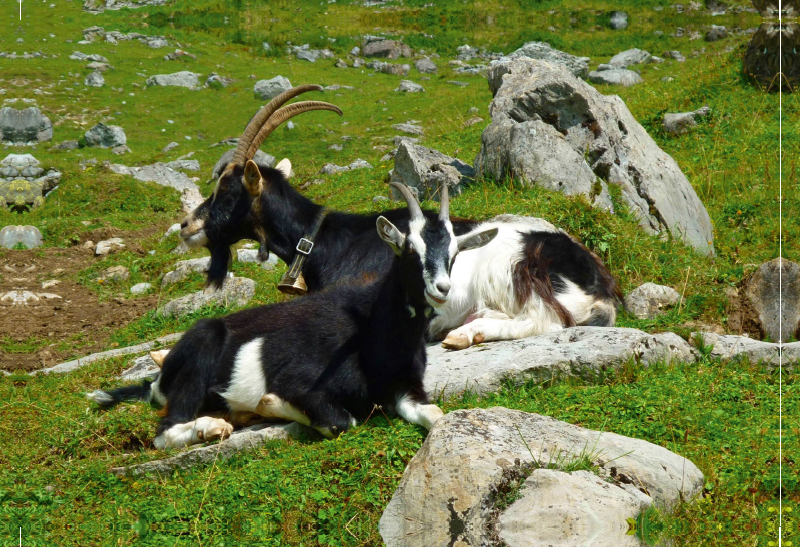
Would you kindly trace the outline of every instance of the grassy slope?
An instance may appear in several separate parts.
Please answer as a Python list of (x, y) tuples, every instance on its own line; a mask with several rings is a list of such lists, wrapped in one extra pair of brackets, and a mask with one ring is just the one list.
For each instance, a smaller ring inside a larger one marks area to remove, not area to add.
[[(76, 138), (100, 120), (125, 127), (133, 154), (120, 157), (95, 149), (34, 153), (44, 164), (58, 166), (66, 175), (43, 208), (22, 216), (0, 212), (0, 224), (37, 224), (48, 244), (62, 247), (84, 241), (90, 229), (103, 225), (133, 230), (159, 224), (164, 229), (181, 217), (176, 193), (109, 173), (99, 165), (83, 171), (76, 165), (83, 158), (145, 164), (195, 151), (205, 177), (223, 149), (206, 146), (238, 132), (260, 103), (253, 97), (251, 73), (261, 79), (283, 74), (294, 83), (348, 84), (357, 88), (315, 96), (338, 103), (346, 118), (315, 112), (297, 120), (293, 132), (280, 129), (263, 148), (277, 157), (292, 158), (300, 182), (317, 177), (316, 172), (328, 160), (342, 165), (360, 157), (376, 165), (374, 170), (322, 178), (307, 194), (341, 210), (373, 211), (372, 196), (386, 194), (384, 175), (392, 166), (378, 163), (395, 123), (420, 119), (427, 130), (425, 144), (471, 163), (488, 120), (484, 112), (491, 98), (483, 77), (455, 75), (442, 63), (423, 96), (394, 94), (399, 77), (309, 63), (259, 51), (262, 40), (332, 47), (340, 57), (358, 42), (353, 37), (380, 29), (396, 32), (414, 47), (437, 51), (446, 59), (466, 40), (471, 44), (508, 52), (530, 39), (545, 39), (563, 50), (591, 56), (593, 65), (635, 45), (659, 55), (666, 48), (686, 54), (705, 46), (708, 53), (683, 64), (669, 62), (641, 68), (645, 85), (601, 90), (619, 94), (659, 144), (678, 161), (709, 210), (716, 229), (717, 258), (703, 258), (674, 242), (644, 236), (624, 213), (614, 216), (595, 211), (582, 201), (510, 185), (477, 184), (452, 204), (453, 214), (486, 218), (505, 211), (543, 216), (580, 237), (600, 253), (628, 291), (644, 281), (666, 283), (686, 293), (681, 310), (647, 323), (624, 315), (619, 324), (686, 334), (688, 320), (720, 323), (725, 315), (724, 289), (739, 282), (755, 265), (777, 256), (777, 96), (760, 93), (744, 82), (739, 72), (745, 38), (733, 38), (712, 44), (669, 38), (674, 25), (690, 29), (712, 19), (669, 19), (634, 4), (627, 8), (636, 29), (617, 33), (596, 28), (609, 5), (574, 14), (575, 2), (508, 5), (505, 10), (492, 1), (472, 5), (468, 14), (460, 4), (417, 13), (395, 10), (390, 17), (352, 6), (316, 5), (315, 2), (257, 4), (242, 14), (238, 24), (225, 25), (224, 17), (237, 21), (234, 10), (215, 1), (177, 2), (173, 21), (145, 10), (92, 16), (79, 11), (79, 2), (25, 4), (30, 16), (21, 23), (11, 18), (0, 51), (42, 50), (59, 58), (0, 62), (5, 97), (32, 97), (56, 125), (56, 141)], [(424, 431), (381, 415), (335, 441), (272, 443), (253, 456), (157, 481), (116, 480), (104, 471), (120, 463), (154, 457), (149, 448), (156, 421), (148, 407), (130, 405), (109, 413), (87, 412), (80, 392), (108, 385), (127, 360), (116, 360), (65, 377), (4, 380), (1, 386), (11, 426), (0, 429), (0, 499), (16, 538), (16, 521), (34, 544), (109, 545), (108, 535), (130, 542), (139, 530), (144, 544), (230, 542), (230, 534), (249, 533), (251, 543), (374, 545), (379, 542), (375, 525), (407, 462), (424, 438)], [(703, 503), (683, 508), (670, 530), (691, 527), (678, 541), (687, 544), (740, 544), (753, 538), (742, 526), (759, 518), (768, 533), (769, 500), (775, 495), (776, 377), (763, 371), (714, 363), (637, 372), (599, 384), (510, 389), (483, 401), (467, 399), (446, 404), (446, 408), (497, 405), (545, 413), (563, 420), (650, 440), (693, 459), (705, 473), (712, 493)], [(127, 286), (95, 287), (102, 299), (123, 294), (137, 281), (157, 281), (175, 259), (167, 254), (176, 241), (153, 237), (141, 243), (154, 257), (121, 252), (73, 274), (92, 287), (91, 273), (118, 263), (133, 268)], [(138, 42), (77, 46), (81, 29), (96, 24), (110, 29), (172, 35), (197, 61), (162, 61), (167, 49), (152, 50)], [(215, 71), (236, 81), (224, 90), (145, 89), (143, 74)], [(188, 327), (199, 315), (220, 314), (210, 309), (180, 320), (157, 319), (152, 314), (113, 335), (116, 343), (125, 345)], [(659, 130), (662, 113), (710, 106), (714, 115), (688, 136), (668, 137)], [(67, 58), (73, 50), (105, 55), (114, 67), (101, 90), (83, 88), (84, 64)], [(280, 273), (235, 263), (235, 272), (259, 281), (255, 303), (281, 298), (273, 288)], [(784, 99), (784, 147), (798, 149), (796, 97)], [(793, 156), (784, 164), (784, 211), (799, 211)], [(787, 214), (785, 256), (797, 260), (798, 215)], [(200, 287), (197, 276), (164, 291), (165, 300)], [(793, 382), (784, 393), (785, 415), (797, 412), (797, 394)], [(462, 123), (477, 106), (487, 122), (464, 129)], [(788, 418), (785, 442), (796, 447), (799, 423)], [(786, 485), (797, 491), (797, 467), (785, 461)], [(759, 24), (745, 17), (713, 23), (747, 27)], [(341, 153), (326, 149), (345, 135), (354, 136)], [(159, 151), (173, 139), (182, 145), (167, 158)], [(25, 88), (10, 82), (20, 76), (32, 81)], [(471, 85), (461, 89), (446, 82), (455, 78)], [(80, 82), (74, 91), (52, 82)], [(715, 529), (718, 521), (733, 523), (731, 528)], [(151, 522), (154, 530), (145, 535), (142, 522)]]

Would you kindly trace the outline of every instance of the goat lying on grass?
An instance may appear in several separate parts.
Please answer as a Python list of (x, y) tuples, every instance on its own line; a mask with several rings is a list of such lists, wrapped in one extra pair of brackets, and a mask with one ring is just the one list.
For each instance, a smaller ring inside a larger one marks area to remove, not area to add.
[(456, 238), (449, 218), (447, 189), (443, 187), (440, 214), (437, 218), (426, 217), (407, 187), (395, 184), (408, 203), (411, 219), (404, 233), (383, 216), (376, 220), (378, 235), (396, 255), (389, 269), (375, 281), (340, 285), (288, 302), (244, 310), (224, 317), (197, 321), (166, 356), (160, 376), (152, 383), (87, 394), (89, 398), (106, 407), (127, 399), (150, 399), (166, 407), (166, 415), (159, 425), (155, 444), (157, 448), (184, 446), (229, 435), (234, 425), (206, 414), (222, 411), (253, 413), (263, 417), (293, 420), (311, 426), (328, 438), (349, 428), (379, 405), (394, 411), (409, 422), (428, 428), (443, 415), (441, 409), (428, 403), (422, 381), (426, 364), (425, 331), (431, 310), (445, 303), (428, 297), (430, 291), (446, 292), (451, 267), (457, 253), (487, 244), (496, 234), (496, 229), (474, 231)]
[[(462, 219), (452, 219), (456, 236), (477, 229), (498, 229), (499, 235), (485, 248), (460, 254), (453, 266), (452, 279), (446, 290), (431, 285), (428, 302), (445, 301), (428, 327), (431, 340), (446, 336), (443, 346), (459, 350), (481, 341), (522, 338), (576, 325), (613, 326), (621, 294), (615, 280), (599, 258), (574, 238), (540, 218), (504, 215), (483, 223)], [(269, 133), (291, 117), (308, 110), (323, 109), (342, 113), (332, 104), (309, 101), (280, 106), (292, 98), (308, 90), (321, 90), (315, 85), (295, 87), (272, 100), (251, 120), (241, 138), (231, 162), (222, 173), (211, 196), (182, 221), (181, 239), (190, 247), (206, 246), (211, 253), (208, 283), (219, 287), (226, 276), (231, 259), (230, 245), (246, 238), (260, 242), (260, 260), (266, 260), (271, 251), (290, 265), (297, 253), (298, 244), (318, 227), (318, 233), (302, 269), (308, 289), (312, 292), (341, 281), (382, 275), (391, 267), (393, 255), (373, 230), (378, 214), (365, 215), (331, 212), (323, 217), (323, 207), (302, 196), (286, 180), (292, 168), (288, 160), (282, 160), (275, 169), (255, 164), (251, 159)], [(409, 210), (395, 209), (382, 214), (402, 231), (409, 229)]]

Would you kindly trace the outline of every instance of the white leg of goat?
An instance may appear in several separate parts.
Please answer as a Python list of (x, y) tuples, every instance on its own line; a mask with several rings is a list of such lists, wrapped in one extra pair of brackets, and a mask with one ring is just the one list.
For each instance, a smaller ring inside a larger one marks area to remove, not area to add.
[(155, 438), (154, 445), (158, 449), (189, 446), (193, 444), (229, 437), (233, 431), (233, 426), (225, 420), (204, 416), (194, 421), (175, 425)]
[(421, 404), (412, 400), (406, 396), (399, 398), (396, 404), (395, 410), (402, 418), (411, 423), (430, 429), (444, 414), (442, 410), (437, 406), (433, 404)]
[(481, 317), (450, 332), (441, 345), (448, 349), (459, 350), (464, 349), (474, 344), (491, 341), (517, 339), (560, 330), (564, 327), (560, 323), (549, 321), (545, 323), (524, 318), (511, 319), (506, 316), (505, 318), (493, 317)]

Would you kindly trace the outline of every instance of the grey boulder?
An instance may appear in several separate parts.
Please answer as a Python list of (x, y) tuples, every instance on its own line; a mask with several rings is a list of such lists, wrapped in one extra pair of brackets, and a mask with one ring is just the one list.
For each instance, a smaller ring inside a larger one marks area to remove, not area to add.
[(257, 99), (264, 101), (268, 101), (286, 91), (290, 90), (293, 87), (288, 79), (279, 75), (267, 80), (259, 80), (254, 86), (254, 93)]
[(43, 240), (41, 232), (34, 226), (18, 226), (8, 225), (0, 229), (0, 247), (11, 249), (17, 245), (21, 244), (28, 248), (33, 248), (41, 246)]
[(84, 81), (84, 85), (91, 87), (101, 87), (106, 83), (100, 71), (94, 71), (87, 76)]
[(152, 283), (143, 282), (135, 285), (130, 288), (130, 292), (133, 294), (144, 294), (152, 288)]
[(394, 90), (397, 92), (409, 92), (413, 93), (424, 92), (424, 88), (420, 85), (412, 81), (408, 80), (401, 80), (399, 87)]
[(539, 382), (561, 376), (568, 377), (596, 378), (608, 371), (618, 370), (632, 358), (645, 366), (658, 362), (694, 362), (695, 350), (684, 340), (676, 334), (669, 332), (650, 334), (636, 329), (616, 327), (585, 327), (581, 326), (523, 339), (493, 342), (454, 352), (446, 350), (437, 345), (427, 348), (428, 361), (424, 378), (425, 391), (433, 396), (453, 397), (467, 390), (478, 395), (497, 392), (507, 380), (518, 386), (530, 380)]
[(148, 86), (171, 86), (182, 87), (190, 89), (196, 89), (200, 87), (199, 80), (201, 75), (190, 71), (182, 71), (171, 74), (156, 75), (152, 76), (145, 81)]
[(672, 134), (682, 134), (697, 126), (697, 117), (701, 118), (706, 116), (710, 113), (710, 109), (707, 105), (695, 111), (682, 113), (665, 113), (662, 125), (665, 132)]
[(785, 344), (770, 343), (739, 335), (725, 335), (707, 332), (700, 332), (691, 334), (695, 340), (702, 340), (703, 344), (711, 348), (709, 356), (713, 358), (719, 358), (725, 360), (739, 360), (745, 358), (751, 363), (760, 363), (770, 369), (780, 366), (788, 370), (796, 368), (800, 360), (800, 342), (796, 342)]
[[(419, 199), (440, 199), (440, 190), (443, 184), (447, 184), (451, 197), (461, 193), (465, 184), (475, 176), (474, 169), (463, 161), (450, 157), (435, 150), (415, 144), (407, 140), (401, 140), (395, 158), (390, 180), (403, 183), (415, 190)], [(403, 199), (393, 187), (392, 194), (395, 200)]]
[(177, 262), (174, 266), (174, 270), (167, 272), (162, 280), (162, 287), (172, 283), (176, 283), (186, 278), (192, 273), (204, 273), (208, 271), (210, 263), (210, 257), (202, 257), (204, 258), (191, 259)]
[(717, 41), (724, 38), (728, 36), (728, 32), (726, 27), (722, 26), (712, 25), (705, 35), (705, 40), (709, 42)]
[(607, 185), (614, 184), (620, 188), (622, 198), (645, 230), (652, 234), (668, 232), (703, 253), (713, 254), (713, 230), (708, 213), (689, 182), (675, 161), (659, 147), (636, 120), (618, 96), (605, 96), (560, 65), (528, 59), (519, 59), (503, 66), (502, 84), (490, 105), (492, 123), (483, 131), (481, 148), (474, 163), (477, 174), (501, 180), (507, 176), (570, 194), (585, 194), (596, 207), (611, 208)]
[(625, 298), (625, 306), (630, 311), (639, 319), (651, 319), (664, 312), (667, 308), (678, 304), (680, 300), (680, 294), (673, 288), (648, 282), (638, 287), (629, 293)]
[(489, 69), (489, 84), (493, 94), (502, 84), (502, 75), (506, 73), (501, 67), (516, 59), (525, 57), (536, 60), (545, 61), (563, 66), (576, 77), (587, 77), (590, 57), (578, 57), (553, 48), (547, 42), (528, 42), (517, 50), (504, 57), (491, 61)]
[(633, 48), (622, 52), (612, 57), (608, 64), (609, 64), (617, 68), (626, 68), (631, 65), (650, 62), (652, 55), (648, 52), (637, 48)]
[(215, 306), (219, 307), (240, 306), (246, 305), (255, 293), (255, 282), (249, 278), (227, 277), (219, 290), (211, 290), (199, 291), (171, 301), (158, 310), (162, 316), (180, 316), (194, 312), (206, 306)]
[[(548, 545), (526, 539), (525, 530), (537, 537), (548, 537), (559, 528), (582, 537), (586, 527), (593, 528), (595, 538), (605, 541), (601, 532), (610, 529), (624, 537), (628, 517), (634, 518), (652, 504), (663, 511), (673, 509), (679, 501), (691, 501), (702, 493), (704, 476), (692, 462), (654, 444), (608, 432), (594, 431), (536, 414), (496, 407), (487, 409), (457, 410), (446, 415), (433, 426), (421, 448), (408, 464), (398, 487), (380, 519), (379, 531), (387, 547), (443, 547), (455, 545), (494, 545), (493, 531), (511, 547)], [(525, 480), (520, 499), (505, 510), (497, 507), (496, 493)], [(565, 474), (561, 467), (582, 456), (588, 456), (596, 470), (597, 477), (582, 473)], [(567, 537), (551, 545), (598, 545), (593, 542), (564, 542)], [(553, 462), (558, 469), (542, 473), (542, 468)], [(608, 515), (612, 522), (603, 522), (599, 515)], [(588, 520), (580, 518), (599, 510)], [(592, 504), (611, 505), (603, 509)], [(622, 514), (610, 515), (617, 508)]]
[(105, 148), (114, 148), (119, 146), (126, 145), (127, 141), (124, 130), (119, 126), (108, 126), (102, 123), (99, 123), (84, 133), (84, 135), (87, 145), (90, 146)]
[(53, 126), (48, 117), (43, 115), (38, 107), (30, 107), (20, 111), (10, 107), (2, 107), (0, 111), (0, 140), (17, 144), (23, 144), (48, 141), (53, 137)]
[(620, 85), (627, 87), (643, 82), (642, 78), (635, 72), (630, 70), (619, 68), (614, 68), (606, 70), (589, 72), (588, 80), (595, 83), (610, 85)]
[(438, 69), (436, 65), (427, 57), (415, 61), (415, 67), (418, 72), (427, 74), (432, 73), (436, 73)]
[(411, 57), (411, 49), (406, 45), (399, 41), (379, 39), (380, 40), (369, 41), (363, 44), (362, 49), (362, 55), (365, 57), (380, 57), (392, 59), (396, 59), (402, 56), (407, 57)]

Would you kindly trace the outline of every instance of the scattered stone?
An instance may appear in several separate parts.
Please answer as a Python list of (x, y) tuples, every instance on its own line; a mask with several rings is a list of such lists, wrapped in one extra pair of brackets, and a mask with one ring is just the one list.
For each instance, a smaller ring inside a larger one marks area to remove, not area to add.
[(612, 57), (608, 64), (609, 64), (617, 68), (626, 68), (631, 65), (647, 63), (651, 61), (652, 56), (649, 52), (635, 48), (621, 52)]
[(128, 279), (130, 277), (130, 273), (127, 267), (119, 265), (106, 268), (97, 279), (97, 281), (102, 283), (123, 281)]
[(151, 475), (155, 477), (160, 477), (171, 474), (175, 469), (186, 469), (208, 464), (218, 463), (235, 455), (261, 449), (267, 441), (283, 440), (301, 437), (306, 430), (297, 421), (285, 424), (264, 423), (236, 430), (230, 437), (218, 443), (193, 448), (167, 458), (128, 466), (111, 468), (111, 473), (120, 476), (144, 476)]
[(502, 68), (514, 60), (524, 57), (548, 62), (565, 66), (574, 76), (582, 78), (587, 77), (590, 57), (577, 57), (553, 48), (546, 42), (528, 42), (520, 48), (508, 55), (495, 60), (490, 63), (489, 78), (489, 85), (494, 95), (502, 84), (502, 76), (509, 71)]
[(222, 89), (228, 87), (233, 81), (233, 79), (226, 77), (221, 76), (215, 73), (211, 73), (205, 81), (205, 87), (217, 89)]
[(450, 80), (446, 82), (460, 87), (465, 87), (469, 85), (467, 82), (463, 82)]
[(330, 163), (325, 163), (319, 172), (322, 174), (336, 174), (350, 170), (367, 168), (371, 169), (373, 166), (364, 160), (358, 159), (347, 166), (340, 166)]
[(137, 295), (139, 294), (143, 294), (149, 291), (152, 287), (152, 283), (142, 282), (144, 283), (139, 283), (135, 285), (130, 288), (130, 292)]
[(678, 62), (685, 62), (686, 58), (683, 56), (681, 52), (673, 50), (669, 51), (665, 51), (662, 55), (666, 58), (670, 58), (675, 60)]
[(469, 127), (478, 123), (484, 122), (483, 118), (475, 116), (468, 119), (464, 121), (464, 127)]
[(708, 31), (705, 36), (705, 41), (712, 42), (717, 41), (724, 38), (728, 36), (728, 32), (726, 27), (722, 26), (712, 25)]
[(76, 140), (67, 140), (60, 143), (50, 148), (50, 150), (73, 150), (79, 148), (79, 142)]
[(124, 131), (120, 126), (108, 126), (102, 123), (98, 123), (84, 134), (85, 139), (88, 146), (92, 146), (104, 148), (114, 148), (118, 146), (126, 145), (127, 141)]
[(183, 57), (190, 58), (196, 61), (197, 57), (192, 54), (180, 49), (177, 49), (173, 52), (165, 55), (164, 60), (168, 61), (175, 60)]
[(198, 160), (179, 159), (173, 161), (167, 162), (165, 165), (171, 169), (175, 170), (200, 171), (200, 165)]
[(678, 304), (681, 298), (680, 294), (673, 288), (648, 282), (641, 285), (629, 293), (625, 298), (625, 306), (630, 311), (639, 319), (651, 319), (663, 313), (667, 308)]
[(399, 76), (407, 76), (410, 70), (410, 65), (406, 64), (400, 64), (384, 63), (379, 61), (375, 61), (367, 64), (368, 68), (371, 64), (374, 69), (382, 73)]
[(210, 263), (210, 256), (201, 258), (186, 260), (177, 262), (174, 266), (175, 269), (165, 274), (161, 284), (164, 287), (169, 284), (176, 283), (183, 280), (192, 273), (204, 273), (208, 271)]
[(795, 342), (782, 345), (756, 340), (746, 336), (732, 335), (723, 335), (707, 332), (700, 332), (692, 334), (692, 339), (698, 342), (702, 340), (704, 346), (712, 346), (709, 357), (737, 361), (735, 360), (747, 359), (751, 364), (760, 363), (769, 368), (781, 367), (787, 370), (794, 370), (800, 362), (800, 342)]
[(415, 67), (417, 71), (421, 73), (428, 74), (436, 73), (438, 69), (436, 65), (427, 57), (425, 57), (416, 61), (415, 62)]
[[(390, 180), (404, 183), (412, 189), (420, 199), (428, 200), (433, 199), (438, 201), (440, 197), (440, 188), (447, 183), (450, 196), (460, 195), (465, 184), (474, 178), (475, 173), (472, 167), (460, 160), (445, 155), (435, 150), (414, 144), (404, 140), (399, 145), (394, 161), (395, 165), (390, 176)], [(392, 195), (395, 200), (402, 200), (402, 196), (392, 187)]]
[(254, 87), (254, 93), (257, 99), (264, 101), (268, 101), (288, 90), (292, 88), (290, 81), (286, 78), (280, 75), (268, 80), (261, 80), (256, 83)]
[(349, 64), (348, 66), (347, 62), (340, 58), (337, 62), (336, 61), (335, 67), (340, 68), (348, 68)]
[(123, 239), (117, 237), (104, 240), (98, 242), (95, 248), (95, 255), (98, 256), (106, 255), (112, 252), (120, 250), (125, 248), (124, 241)]
[(424, 92), (424, 88), (420, 85), (412, 81), (408, 80), (401, 80), (399, 87), (395, 89), (395, 92), (410, 92), (415, 93), (420, 92)]
[(35, 226), (18, 226), (8, 225), (0, 229), (0, 247), (11, 249), (20, 244), (24, 245), (27, 248), (35, 248), (42, 245), (43, 239), (41, 232)]
[(359, 47), (358, 46), (354, 46), (349, 53), (350, 55), (355, 57), (360, 55), (361, 51)]
[(310, 49), (309, 45), (307, 44), (301, 46), (292, 46), (288, 48), (289, 52), (295, 54), (297, 59), (313, 62), (320, 58), (332, 58), (334, 55), (330, 50), (326, 49), (318, 50), (314, 49)]
[(668, 77), (662, 77), (660, 81), (668, 83), (674, 81), (674, 78), (670, 77), (666, 76)]
[[(704, 253), (713, 254), (713, 231), (709, 215), (689, 182), (673, 159), (660, 149), (617, 96), (605, 96), (561, 66), (541, 61), (521, 59), (504, 66), (503, 83), (489, 107), (493, 122), (483, 131), (481, 149), (475, 161), (476, 173), (500, 180), (506, 175), (564, 193), (586, 195), (595, 206), (608, 209), (612, 206), (607, 187), (608, 183), (616, 184), (631, 212), (639, 218), (640, 225), (651, 234), (667, 231)], [(582, 120), (594, 120), (588, 126)]]
[[(652, 505), (663, 511), (671, 510), (681, 501), (690, 502), (702, 493), (705, 477), (692, 462), (655, 444), (609, 432), (594, 431), (541, 415), (495, 407), (488, 409), (455, 410), (441, 418), (429, 432), (422, 447), (410, 461), (396, 490), (379, 522), (379, 531), (387, 547), (417, 547), (437, 545), (507, 545), (516, 547), (554, 545), (632, 545), (627, 537), (628, 523)], [(586, 471), (569, 473), (562, 470), (565, 465), (587, 455), (596, 469), (596, 475)], [(520, 498), (508, 508), (497, 507), (504, 492), (522, 483)], [(546, 469), (552, 463), (557, 469)]]
[(612, 85), (622, 85), (628, 87), (643, 82), (642, 78), (635, 72), (626, 69), (612, 69), (601, 71), (591, 71), (588, 76), (589, 82)]
[(43, 115), (38, 107), (30, 107), (20, 111), (10, 107), (2, 107), (0, 111), (0, 140), (14, 144), (32, 144), (52, 140), (53, 127), (48, 117)]
[(467, 390), (479, 395), (496, 392), (507, 380), (518, 386), (530, 380), (538, 382), (561, 376), (574, 376), (592, 379), (609, 371), (618, 370), (632, 358), (645, 366), (658, 362), (691, 362), (695, 360), (693, 348), (675, 333), (667, 332), (652, 335), (636, 329), (613, 327), (571, 327), (559, 331), (533, 337), (475, 346), (456, 352), (446, 350), (440, 346), (430, 347), (424, 382), (426, 392), (432, 395), (449, 397), (458, 395)]
[(696, 117), (706, 117), (710, 113), (710, 109), (707, 105), (693, 112), (679, 113), (665, 113), (662, 125), (665, 132), (672, 134), (682, 134), (697, 126)]
[(375, 37), (366, 37), (362, 46), (363, 57), (381, 57), (391, 59), (396, 59), (400, 57), (411, 57), (412, 54), (411, 49), (400, 41), (391, 40), (387, 40), (379, 38), (376, 40), (368, 40)]
[[(138, 180), (145, 182), (152, 182), (164, 186), (170, 187), (182, 193), (181, 201), (184, 202), (184, 194), (195, 199), (199, 194), (199, 190), (195, 182), (184, 173), (174, 169), (163, 163), (159, 162), (154, 164), (137, 167), (130, 167), (120, 164), (110, 164), (109, 169), (114, 173), (131, 176)], [(192, 209), (188, 210), (184, 206), (184, 211), (188, 213)], [(191, 194), (185, 194), (188, 190)], [(202, 197), (199, 202), (203, 202)]]
[(422, 136), (424, 132), (421, 126), (409, 123), (402, 123), (400, 124), (395, 124), (391, 126), (393, 129), (414, 135), (418, 135)]
[(209, 290), (196, 292), (173, 300), (158, 310), (162, 316), (182, 316), (196, 311), (206, 306), (220, 306), (224, 307), (235, 306), (245, 306), (255, 294), (255, 283), (252, 279), (237, 277), (229, 277), (224, 280), (222, 287), (216, 291)]
[[(224, 169), (230, 162), (232, 160), (235, 148), (231, 148), (223, 154), (213, 167), (212, 172), (212, 179), (215, 181), (219, 179)], [(269, 167), (274, 167), (276, 162), (274, 157), (259, 150), (257, 150), (253, 159), (257, 164)]]
[(162, 37), (155, 37), (147, 42), (147, 46), (151, 48), (156, 49), (169, 46), (167, 40)]
[(101, 87), (106, 83), (100, 71), (96, 71), (91, 73), (86, 77), (84, 81), (84, 85), (92, 87)]
[(120, 374), (117, 379), (125, 381), (141, 381), (147, 379), (153, 380), (160, 373), (160, 368), (155, 362), (149, 354), (133, 359), (131, 366)]
[(111, 152), (116, 155), (124, 155), (124, 154), (132, 152), (130, 148), (126, 145), (121, 145), (111, 149)]
[(162, 149), (162, 153), (167, 153), (171, 151), (179, 146), (179, 143), (175, 142), (171, 142)]
[(171, 74), (155, 75), (148, 78), (145, 83), (149, 86), (173, 86), (182, 87), (190, 89), (197, 89), (199, 86), (199, 80), (200, 74), (195, 73), (188, 71), (181, 71), (176, 73)]
[(259, 263), (263, 269), (268, 270), (274, 269), (278, 261), (277, 257), (274, 253), (270, 253), (269, 258), (265, 261), (261, 261), (258, 256), (258, 249), (237, 249), (237, 261), (245, 263)]
[(613, 11), (610, 15), (610, 20), (609, 25), (612, 30), (621, 30), (627, 28), (628, 24), (628, 14), (623, 11)]
[(732, 311), (728, 321), (728, 328), (733, 332), (744, 333), (761, 340), (766, 338), (774, 342), (787, 342), (793, 338), (800, 339), (800, 265), (787, 260), (778, 258), (763, 264), (750, 276), (744, 280), (737, 291), (730, 295)]

